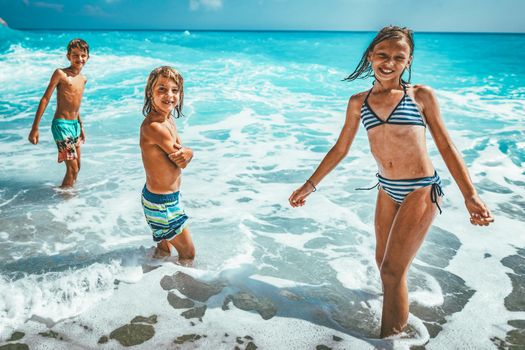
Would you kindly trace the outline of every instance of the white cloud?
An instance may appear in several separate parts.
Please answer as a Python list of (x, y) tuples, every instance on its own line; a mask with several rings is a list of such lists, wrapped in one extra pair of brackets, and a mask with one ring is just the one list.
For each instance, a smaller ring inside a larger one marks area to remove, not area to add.
[(62, 12), (63, 10), (64, 5), (55, 3), (51, 3), (39, 1), (35, 2), (32, 2), (31, 5), (36, 7), (52, 9), (58, 12)]
[(88, 15), (90, 16), (101, 17), (107, 17), (111, 16), (98, 6), (90, 5), (84, 5), (83, 8), (83, 12)]
[(200, 9), (201, 7), (207, 10), (217, 10), (223, 7), (223, 1), (221, 0), (190, 0), (189, 4), (191, 12), (192, 11), (196, 11)]

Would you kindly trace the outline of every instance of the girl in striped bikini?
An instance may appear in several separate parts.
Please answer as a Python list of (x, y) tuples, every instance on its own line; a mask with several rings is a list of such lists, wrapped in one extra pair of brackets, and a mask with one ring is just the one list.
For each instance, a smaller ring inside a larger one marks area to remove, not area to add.
[(490, 211), (477, 194), (461, 156), (455, 147), (446, 129), (440, 114), (437, 100), (431, 88), (421, 85), (410, 85), (402, 77), (406, 71), (410, 77), (414, 47), (412, 31), (406, 28), (391, 26), (382, 29), (373, 40), (363, 55), (358, 67), (346, 80), (350, 81), (374, 75), (375, 81), (370, 90), (355, 94), (349, 99), (345, 123), (336, 143), (327, 154), (310, 178), (290, 196), (289, 201), (292, 207), (303, 206), (308, 195), (316, 190), (318, 183), (347, 155), (361, 121), (367, 131), (371, 151), (378, 165), (378, 193), (375, 213), (376, 261), (380, 271), (384, 295), (381, 324), (381, 338), (402, 332), (408, 321), (408, 292), (406, 280), (408, 269), (440, 207), (442, 192), (440, 177), (435, 170), (427, 152), (425, 132), (428, 128), (450, 172), (462, 192), (472, 225), (486, 226), (493, 221)]

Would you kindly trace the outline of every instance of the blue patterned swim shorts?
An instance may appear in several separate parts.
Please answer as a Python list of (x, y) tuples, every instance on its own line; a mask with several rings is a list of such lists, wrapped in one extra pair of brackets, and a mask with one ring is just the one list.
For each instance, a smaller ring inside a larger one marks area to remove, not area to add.
[(188, 217), (183, 210), (179, 200), (180, 198), (180, 191), (168, 194), (155, 194), (151, 192), (144, 186), (142, 193), (142, 204), (147, 223), (152, 230), (153, 236), (153, 240), (157, 242), (165, 239), (170, 240), (183, 231), (187, 224)]

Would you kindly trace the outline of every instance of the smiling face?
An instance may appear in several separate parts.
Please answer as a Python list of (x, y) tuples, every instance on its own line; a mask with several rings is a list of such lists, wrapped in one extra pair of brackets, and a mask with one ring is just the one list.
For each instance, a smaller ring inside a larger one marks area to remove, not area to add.
[(368, 60), (370, 63), (376, 79), (381, 82), (394, 81), (400, 81), (400, 78), (404, 71), (410, 65), (412, 58), (410, 54), (411, 52), (411, 47), (405, 39), (390, 39), (379, 42), (370, 52), (368, 56)]
[(80, 48), (74, 47), (68, 52), (67, 57), (70, 62), (72, 67), (77, 69), (80, 70), (83, 68), (89, 57), (88, 53), (84, 50)]
[(143, 110), (143, 115), (146, 116), (151, 112), (156, 112), (162, 114), (167, 113), (171, 114), (174, 108), (176, 111), (176, 116), (179, 117), (182, 115), (182, 111), (184, 96), (184, 82), (183, 78), (179, 72), (170, 66), (162, 66), (154, 69), (149, 75), (145, 90), (145, 96)]
[(151, 91), (151, 100), (153, 108), (156, 112), (163, 114), (169, 114), (178, 106), (180, 98), (180, 88), (173, 78), (167, 77), (160, 75), (157, 80)]

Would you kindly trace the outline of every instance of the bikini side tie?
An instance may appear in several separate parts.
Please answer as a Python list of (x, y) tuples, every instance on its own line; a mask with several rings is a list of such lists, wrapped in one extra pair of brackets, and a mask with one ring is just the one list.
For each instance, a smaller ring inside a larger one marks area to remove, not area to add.
[[(357, 188), (354, 190), (371, 190), (375, 188), (379, 188), (380, 182), (379, 184), (379, 180), (375, 185), (369, 188)], [(376, 177), (379, 177), (379, 173), (376, 173)]]
[(441, 187), (438, 183), (433, 183), (431, 186), (431, 193), (430, 191), (431, 202), (436, 204), (437, 208), (439, 209), (439, 213), (442, 214), (442, 211), (438, 203), (438, 197), (440, 197), (444, 195), (444, 194)]

